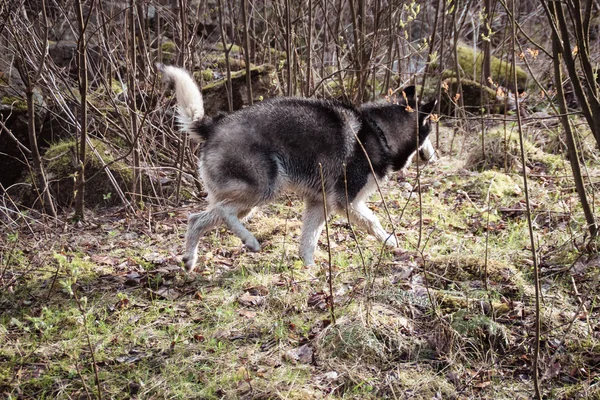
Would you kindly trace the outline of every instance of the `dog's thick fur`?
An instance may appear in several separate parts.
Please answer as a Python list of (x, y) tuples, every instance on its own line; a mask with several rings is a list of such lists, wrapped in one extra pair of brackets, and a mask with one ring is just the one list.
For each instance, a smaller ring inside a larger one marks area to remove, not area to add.
[(434, 158), (434, 150), (428, 138), (430, 127), (429, 116), (436, 102), (417, 107), (413, 87), (405, 88), (406, 99), (397, 104), (378, 102), (366, 104), (357, 109), (335, 101), (295, 98), (277, 98), (259, 103), (236, 112), (211, 118), (204, 116), (201, 94), (192, 77), (185, 71), (176, 67), (159, 65), (164, 77), (174, 83), (178, 105), (178, 118), (184, 130), (201, 143), (199, 158), (199, 170), (207, 192), (209, 205), (206, 211), (190, 215), (183, 260), (189, 272), (196, 268), (198, 240), (206, 231), (223, 222), (252, 251), (258, 251), (260, 246), (257, 240), (244, 226), (241, 221), (253, 208), (271, 201), (284, 190), (289, 189), (303, 197), (306, 204), (300, 248), (300, 255), (306, 265), (314, 264), (314, 253), (325, 222), (322, 184), (326, 195), (327, 209), (345, 215), (347, 207), (352, 221), (389, 246), (398, 246), (396, 238), (385, 231), (377, 218), (364, 202), (376, 187), (375, 182), (383, 180), (392, 172), (404, 168), (418, 149), (426, 159)]

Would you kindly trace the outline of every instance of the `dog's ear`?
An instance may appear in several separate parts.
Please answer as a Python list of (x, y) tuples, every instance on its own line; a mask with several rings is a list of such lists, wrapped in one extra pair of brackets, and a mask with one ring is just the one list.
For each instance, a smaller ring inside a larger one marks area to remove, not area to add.
[(434, 100), (420, 107), (419, 108), (420, 113), (426, 114), (427, 115), (431, 114), (437, 104), (437, 100)]
[(403, 92), (405, 95), (407, 100), (411, 100), (415, 98), (416, 94), (416, 90), (415, 86), (411, 85), (401, 90), (401, 94)]
[(437, 100), (434, 100), (430, 102), (419, 107), (419, 121), (421, 126), (425, 124), (428, 121), (431, 114), (435, 108), (437, 104)]

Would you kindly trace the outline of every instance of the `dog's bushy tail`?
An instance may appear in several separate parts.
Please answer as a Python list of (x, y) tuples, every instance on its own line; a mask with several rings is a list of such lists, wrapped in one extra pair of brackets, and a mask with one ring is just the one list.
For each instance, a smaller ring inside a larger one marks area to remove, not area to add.
[(177, 108), (178, 120), (183, 130), (189, 133), (192, 139), (199, 142), (204, 140), (199, 134), (196, 127), (198, 122), (202, 120), (204, 116), (203, 97), (194, 79), (186, 70), (172, 66), (166, 66), (157, 62), (156, 68), (163, 73), (164, 79), (173, 83), (178, 104)]

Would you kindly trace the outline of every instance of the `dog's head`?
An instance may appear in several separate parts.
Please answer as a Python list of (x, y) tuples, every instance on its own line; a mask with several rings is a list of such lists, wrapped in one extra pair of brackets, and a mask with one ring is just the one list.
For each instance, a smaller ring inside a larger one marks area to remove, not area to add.
[(431, 131), (431, 115), (438, 102), (434, 101), (420, 105), (416, 99), (416, 90), (414, 86), (405, 87), (397, 96), (389, 96), (388, 101), (371, 103), (363, 105), (360, 109), (380, 127), (384, 134), (389, 147), (393, 170), (399, 170), (405, 167), (412, 154), (418, 151), (424, 159), (432, 162), (435, 158), (435, 151), (428, 138)]
[(422, 161), (433, 162), (437, 160), (435, 153), (435, 150), (430, 140), (429, 136), (431, 132), (431, 115), (437, 103), (437, 100), (432, 101), (419, 107), (417, 111), (418, 115), (419, 137), (419, 155)]

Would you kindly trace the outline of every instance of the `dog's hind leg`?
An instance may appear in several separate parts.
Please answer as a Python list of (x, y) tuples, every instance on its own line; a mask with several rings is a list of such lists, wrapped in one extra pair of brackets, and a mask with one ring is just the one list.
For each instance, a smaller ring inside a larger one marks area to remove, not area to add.
[(351, 223), (355, 223), (360, 227), (367, 230), (369, 234), (374, 236), (388, 247), (398, 247), (396, 236), (385, 231), (375, 214), (368, 208), (364, 202), (360, 201), (352, 204), (349, 211), (350, 221)]
[(307, 200), (303, 220), (303, 224), (300, 247), (300, 256), (304, 262), (305, 265), (314, 265), (314, 253), (316, 249), (319, 237), (323, 229), (325, 222), (324, 210), (322, 202), (312, 201)]
[(241, 239), (245, 246), (251, 251), (256, 252), (260, 250), (260, 244), (253, 234), (246, 229), (241, 222), (238, 216), (242, 217), (242, 218), (249, 214), (252, 209), (244, 208), (238, 208), (234, 206), (221, 204), (216, 206), (214, 210), (218, 210), (219, 214), (223, 221), (232, 232)]
[(186, 246), (185, 253), (183, 257), (183, 261), (188, 272), (192, 272), (195, 267), (197, 259), (197, 250), (199, 241), (202, 235), (208, 230), (212, 228), (221, 222), (221, 217), (213, 208), (199, 213), (191, 214), (188, 219), (188, 226), (186, 236)]

